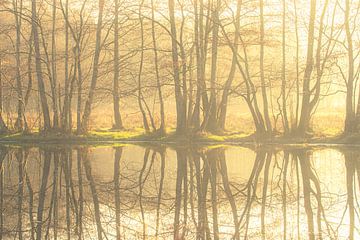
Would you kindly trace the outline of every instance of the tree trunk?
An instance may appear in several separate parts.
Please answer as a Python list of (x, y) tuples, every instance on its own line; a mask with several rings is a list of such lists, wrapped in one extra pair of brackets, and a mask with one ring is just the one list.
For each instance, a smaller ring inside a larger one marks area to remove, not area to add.
[(223, 92), (222, 97), (219, 108), (219, 115), (218, 120), (219, 128), (224, 131), (225, 129), (227, 110), (228, 99), (230, 90), (235, 74), (236, 66), (237, 62), (238, 46), (239, 37), (240, 23), (240, 19), (242, 0), (238, 0), (237, 3), (237, 7), (235, 20), (234, 24), (235, 28), (235, 35), (233, 44), (234, 48), (234, 52), (233, 53), (231, 66), (227, 81), (226, 81)]
[(201, 54), (199, 34), (199, 27), (198, 0), (194, 0), (194, 15), (195, 19), (194, 28), (195, 40), (194, 38), (195, 43), (196, 55), (196, 72), (197, 77), (196, 84), (197, 88), (196, 93), (196, 99), (193, 114), (192, 112), (191, 127), (192, 127), (196, 129), (200, 127), (200, 104), (202, 93), (201, 76), (202, 72), (201, 67), (202, 66), (201, 61)]
[(119, 70), (120, 66), (119, 61), (119, 29), (118, 16), (119, 18), (119, 0), (115, 0), (114, 32), (114, 71), (113, 92), (113, 96), (114, 118), (114, 122), (113, 129), (124, 129), (120, 112), (120, 106), (119, 85), (119, 74), (120, 76)]
[(212, 35), (212, 48), (211, 46), (212, 52), (211, 70), (210, 81), (210, 103), (208, 111), (206, 115), (205, 124), (205, 129), (211, 132), (218, 132), (217, 119), (217, 96), (216, 92), (217, 68), (218, 43), (218, 36), (220, 20), (219, 19), (219, 10), (221, 6), (221, 1), (217, 0), (216, 5), (212, 11), (213, 28)]
[(57, 129), (58, 127), (59, 129), (59, 108), (57, 94), (57, 79), (56, 58), (56, 16), (57, 0), (53, 0), (52, 13), (52, 39), (51, 58), (52, 56), (51, 62), (51, 66), (52, 84), (51, 89), (52, 87), (53, 108), (53, 128)]
[(185, 104), (181, 90), (180, 76), (179, 61), (178, 56), (177, 37), (175, 19), (174, 0), (169, 0), (168, 2), (170, 21), (171, 27), (172, 49), (173, 72), (174, 73), (175, 95), (176, 104), (177, 120), (176, 133), (179, 134), (184, 134), (186, 131), (186, 113), (184, 104)]
[(48, 104), (47, 101), (45, 86), (44, 82), (43, 77), (40, 48), (39, 38), (37, 13), (36, 0), (32, 0), (32, 25), (33, 37), (35, 53), (35, 59), (36, 71), (38, 83), (38, 89), (40, 97), (41, 107), (42, 113), (43, 115), (44, 129), (45, 133), (51, 129), (51, 124)]
[(311, 91), (310, 90), (310, 84), (313, 67), (314, 59), (313, 61), (314, 41), (315, 22), (316, 12), (316, 0), (311, 0), (310, 10), (310, 14), (307, 47), (306, 66), (304, 74), (303, 83), (303, 97), (302, 102), (300, 119), (297, 131), (299, 135), (305, 135), (308, 130), (309, 130), (309, 126), (311, 111), (309, 104), (310, 104)]
[[(65, 20), (64, 24), (65, 32), (65, 43), (64, 64), (64, 80), (65, 88), (64, 99), (62, 115), (62, 126), (63, 130), (67, 133), (71, 131), (70, 127), (71, 125), (69, 118), (69, 112), (71, 111), (70, 100), (70, 95), (69, 88), (70, 90), (69, 71), (69, 35), (68, 14), (68, 0), (66, 0), (65, 3), (65, 17), (64, 15)], [(74, 76), (76, 74), (75, 70), (74, 72)]]
[[(77, 46), (76, 61), (75, 59), (77, 66), (77, 76), (78, 74), (77, 81), (77, 133), (81, 133), (82, 132), (81, 127), (81, 122), (82, 96), (82, 74), (81, 61), (81, 57), (80, 46), (79, 45)], [(76, 43), (79, 44), (81, 43)], [(75, 72), (74, 73), (75, 75)]]
[(287, 134), (289, 133), (289, 124), (287, 111), (286, 94), (286, 51), (285, 53), (286, 47), (286, 0), (283, 0), (283, 13), (282, 17), (283, 21), (282, 28), (282, 78), (281, 88), (282, 106), (282, 115), (283, 119), (284, 133)]
[(3, 108), (3, 92), (2, 75), (2, 60), (0, 57), (0, 134), (3, 134), (8, 132), (8, 129), (2, 116)]
[(154, 0), (151, 0), (152, 18), (152, 36), (154, 52), (154, 60), (156, 77), (156, 81), (158, 93), (160, 108), (160, 117), (161, 121), (159, 129), (160, 133), (163, 134), (165, 133), (165, 116), (164, 103), (162, 93), (162, 87), (161, 87), (159, 70), (158, 61), (158, 56), (156, 39), (155, 28), (155, 18), (154, 14), (155, 16), (154, 10), (155, 12)]
[(292, 130), (296, 130), (298, 126), (299, 118), (300, 98), (300, 88), (299, 77), (300, 73), (299, 66), (299, 39), (298, 20), (297, 8), (296, 1), (298, 0), (294, 0), (294, 9), (295, 25), (296, 45), (296, 100), (295, 117), (295, 121), (292, 125)]
[(98, 5), (99, 7), (97, 24), (96, 35), (96, 43), (94, 56), (93, 61), (93, 69), (92, 74), (91, 83), (87, 99), (85, 104), (83, 116), (82, 115), (81, 127), (80, 131), (85, 134), (89, 129), (89, 123), (92, 107), (95, 91), (97, 82), (99, 65), (99, 60), (101, 49), (101, 38), (102, 26), (103, 18), (104, 0), (99, 0), (99, 4)]
[(24, 105), (22, 88), (21, 73), (20, 68), (21, 70), (21, 58), (20, 54), (21, 40), (21, 28), (22, 24), (21, 17), (22, 12), (23, 4), (22, 0), (18, 2), (14, 0), (13, 3), (13, 7), (15, 12), (14, 14), (15, 18), (16, 32), (15, 55), (16, 61), (16, 88), (18, 101), (17, 110), (17, 118), (15, 124), (15, 129), (19, 131), (23, 131), (24, 129), (24, 123), (23, 119), (24, 111)]
[(139, 70), (138, 77), (138, 96), (137, 98), (139, 107), (142, 115), (143, 123), (144, 128), (146, 133), (149, 133), (150, 131), (149, 125), (147, 119), (146, 113), (142, 104), (142, 97), (143, 99), (142, 92), (142, 87), (141, 83), (142, 79), (142, 74), (144, 58), (144, 34), (143, 23), (142, 8), (144, 1), (145, 0), (142, 0), (140, 5), (138, 15), (140, 23), (141, 41), (141, 50), (140, 55), (141, 53), (140, 60)]
[(353, 48), (353, 44), (352, 35), (350, 27), (350, 0), (346, 0), (345, 9), (345, 20), (344, 24), (345, 28), (347, 44), (348, 67), (348, 73), (346, 87), (347, 87), (346, 94), (346, 115), (344, 132), (346, 133), (350, 133), (354, 131), (356, 127), (355, 120), (355, 115), (353, 98), (354, 84), (354, 63)]
[(264, 6), (264, 1), (260, 0), (260, 71), (261, 89), (263, 101), (263, 107), (266, 129), (267, 132), (271, 134), (272, 130), (272, 125), (270, 120), (268, 106), (267, 91), (265, 82), (264, 67), (264, 39), (265, 35), (264, 26), (264, 12), (263, 14)]

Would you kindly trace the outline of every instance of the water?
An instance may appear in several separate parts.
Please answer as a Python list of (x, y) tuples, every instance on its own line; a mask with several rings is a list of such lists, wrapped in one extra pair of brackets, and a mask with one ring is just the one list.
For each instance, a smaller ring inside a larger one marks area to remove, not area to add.
[(232, 146), (218, 147), (214, 146), (173, 148), (148, 146), (119, 145), (103, 147), (67, 146), (16, 147), (0, 146), (1, 185), (0, 198), (1, 217), (0, 222), (1, 239), (245, 239), (359, 239), (360, 149), (304, 148), (276, 148), (268, 147), (253, 149)]

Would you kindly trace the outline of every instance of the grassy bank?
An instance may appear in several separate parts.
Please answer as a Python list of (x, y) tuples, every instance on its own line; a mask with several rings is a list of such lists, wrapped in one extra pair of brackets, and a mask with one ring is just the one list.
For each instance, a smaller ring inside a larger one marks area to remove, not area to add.
[(169, 144), (197, 143), (202, 144), (217, 144), (221, 143), (238, 144), (323, 144), (360, 144), (360, 135), (345, 136), (321, 135), (310, 138), (295, 138), (279, 136), (270, 138), (258, 137), (252, 134), (230, 132), (222, 135), (203, 134), (179, 136), (175, 134), (174, 130), (168, 130), (167, 136), (161, 136), (156, 133), (147, 134), (141, 129), (133, 129), (129, 130), (119, 131), (103, 130), (91, 131), (85, 135), (66, 135), (58, 133), (43, 134), (38, 132), (34, 132), (29, 134), (19, 134), (19, 133), (4, 135), (0, 136), (0, 142), (4, 143), (33, 144), (49, 143), (68, 144), (88, 144), (126, 142), (145, 142)]

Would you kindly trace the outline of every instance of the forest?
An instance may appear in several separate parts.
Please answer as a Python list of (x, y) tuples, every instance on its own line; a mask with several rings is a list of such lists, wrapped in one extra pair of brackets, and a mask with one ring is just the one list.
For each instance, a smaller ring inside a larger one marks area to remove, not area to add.
[(170, 133), (182, 136), (191, 136), (204, 133), (219, 135), (244, 132), (265, 138), (279, 136), (309, 138), (316, 136), (325, 136), (330, 133), (345, 136), (358, 134), (360, 129), (360, 100), (359, 96), (360, 54), (359, 18), (360, 2), (353, 0), (144, 0), (137, 1), (119, 0), (108, 1), (101, 0), (1, 0), (0, 8), (0, 133), (4, 135), (11, 134), (30, 134), (36, 132), (43, 134), (85, 135), (93, 131), (138, 131), (156, 136), (165, 136)]

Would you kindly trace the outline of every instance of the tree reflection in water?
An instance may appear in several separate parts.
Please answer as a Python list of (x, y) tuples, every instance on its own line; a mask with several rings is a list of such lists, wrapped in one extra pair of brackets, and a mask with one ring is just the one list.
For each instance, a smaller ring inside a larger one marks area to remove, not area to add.
[[(356, 239), (360, 237), (359, 226), (360, 155), (358, 150), (350, 149), (335, 150), (290, 148), (286, 149), (263, 148), (252, 150), (236, 147), (183, 148), (171, 149), (160, 146), (156, 147), (122, 146), (100, 148), (80, 147), (10, 147), (0, 146), (0, 207), (1, 211), (0, 224), (0, 239), (191, 239), (329, 239)], [(327, 151), (340, 156), (332, 165), (327, 163)]]

